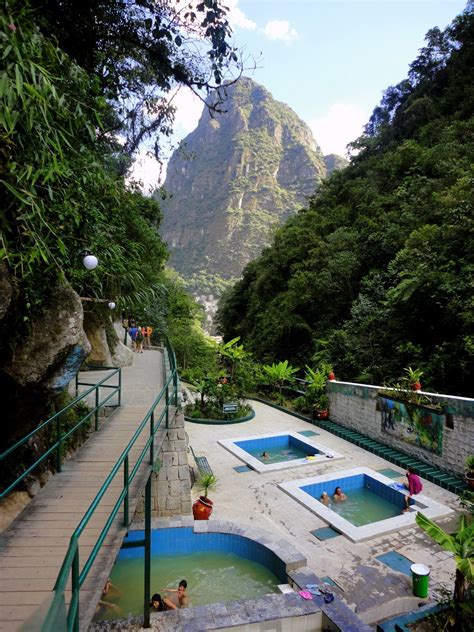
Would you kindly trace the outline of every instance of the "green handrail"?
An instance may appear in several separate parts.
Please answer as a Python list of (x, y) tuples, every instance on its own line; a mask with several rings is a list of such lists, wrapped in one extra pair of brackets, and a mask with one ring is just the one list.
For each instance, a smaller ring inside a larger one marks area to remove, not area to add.
[[(97, 383), (93, 384), (78, 381), (78, 377), (76, 374), (76, 397), (62, 409), (46, 420), (25, 436), (20, 439), (6, 450), (0, 454), (0, 462), (6, 459), (25, 444), (42, 430), (51, 424), (55, 423), (56, 441), (28, 467), (9, 485), (0, 493), (0, 501), (12, 491), (35, 469), (53, 452), (56, 451), (56, 469), (60, 473), (62, 464), (62, 446), (69, 437), (93, 415), (95, 415), (95, 430), (98, 430), (99, 412), (111, 398), (118, 394), (118, 401), (117, 406), (121, 406), (121, 369), (112, 367), (94, 367), (94, 370), (107, 370), (111, 372)], [(63, 434), (61, 427), (61, 416), (95, 391), (95, 406), (74, 425), (67, 433)], [(109, 388), (113, 391), (106, 397), (100, 401), (100, 388)], [(110, 379), (118, 373), (118, 384), (104, 384)], [(92, 387), (78, 395), (78, 386), (86, 385)]]
[[(42, 632), (59, 631), (57, 624), (57, 617), (65, 601), (64, 593), (70, 576), (72, 595), (67, 614), (67, 632), (79, 632), (80, 601), (80, 591), (112, 525), (123, 503), (124, 506), (124, 525), (127, 529), (129, 523), (128, 508), (128, 499), (129, 487), (149, 451), (149, 456), (147, 472), (148, 485), (154, 459), (154, 441), (156, 433), (164, 418), (168, 429), (169, 419), (169, 388), (172, 383), (172, 400), (177, 407), (178, 399), (178, 376), (174, 352), (166, 338), (167, 357), (171, 373), (167, 376), (166, 360), (164, 358), (164, 385), (142, 421), (105, 480), (71, 537), (69, 547), (54, 587), (55, 595), (41, 628)], [(121, 466), (124, 468), (124, 485), (89, 556), (79, 573), (79, 539)], [(149, 422), (149, 436), (136, 461), (135, 465), (129, 474), (129, 455), (137, 440)], [(156, 421), (155, 412), (158, 405), (162, 402), (164, 396), (166, 404)], [(145, 595), (146, 611), (150, 595)], [(145, 612), (145, 624), (149, 623)], [(145, 578), (147, 573), (145, 568)]]

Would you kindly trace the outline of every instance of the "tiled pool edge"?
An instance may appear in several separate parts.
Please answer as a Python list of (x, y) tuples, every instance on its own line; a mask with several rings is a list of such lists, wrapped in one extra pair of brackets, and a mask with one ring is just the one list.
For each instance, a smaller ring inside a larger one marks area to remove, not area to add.
[[(280, 558), (285, 565), (287, 573), (300, 567), (306, 566), (307, 562), (306, 558), (290, 543), (284, 539), (275, 537), (268, 532), (249, 525), (242, 525), (220, 520), (195, 521), (193, 516), (182, 516), (170, 518), (153, 518), (151, 522), (152, 529), (179, 528), (189, 527), (193, 528), (194, 533), (219, 533), (237, 535), (251, 540), (267, 548)], [(131, 525), (131, 530), (139, 530), (144, 529), (144, 522), (138, 522)]]
[[(313, 600), (305, 600), (296, 593), (274, 594), (254, 599), (245, 599), (156, 614), (151, 615), (151, 628), (162, 632), (193, 631), (231, 628), (249, 624), (295, 617), (314, 616), (321, 612), (343, 632), (373, 632), (372, 628), (363, 623), (351, 609), (336, 596), (332, 603), (326, 604), (322, 596), (313, 596)], [(195, 533), (225, 533), (239, 535), (250, 539), (266, 547), (280, 557), (285, 564), (289, 581), (296, 591), (303, 589), (307, 583), (321, 583), (320, 579), (306, 564), (306, 559), (293, 545), (283, 538), (275, 537), (266, 531), (247, 525), (239, 525), (224, 520), (194, 521), (193, 516), (181, 516), (170, 518), (152, 518), (152, 529), (192, 527)], [(113, 630), (141, 630), (142, 617), (134, 617), (120, 622), (103, 622), (92, 624), (89, 630), (95, 632)], [(134, 522), (130, 529), (144, 530), (144, 522)]]

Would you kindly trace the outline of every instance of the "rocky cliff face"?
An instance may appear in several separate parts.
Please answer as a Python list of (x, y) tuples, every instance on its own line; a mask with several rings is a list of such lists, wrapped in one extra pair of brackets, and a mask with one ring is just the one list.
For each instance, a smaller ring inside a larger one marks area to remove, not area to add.
[(171, 195), (162, 205), (164, 216), (161, 232), (171, 251), (171, 264), (187, 281), (190, 289), (199, 294), (218, 295), (227, 280), (238, 277), (246, 264), (260, 254), (262, 248), (268, 244), (276, 227), (305, 204), (306, 197), (312, 194), (329, 171), (339, 166), (334, 157), (325, 158), (315, 141), (308, 126), (285, 104), (275, 101), (267, 90), (247, 78), (242, 78), (237, 84), (228, 88), (228, 99), (224, 106), (226, 112), (211, 117), (205, 108), (198, 126), (183, 142), (169, 162), (165, 189)]

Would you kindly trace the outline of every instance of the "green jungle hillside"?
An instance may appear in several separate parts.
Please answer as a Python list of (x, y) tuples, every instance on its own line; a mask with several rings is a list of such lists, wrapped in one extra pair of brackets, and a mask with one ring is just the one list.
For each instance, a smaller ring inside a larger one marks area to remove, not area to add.
[(226, 340), (240, 335), (247, 348), (265, 362), (287, 358), (298, 367), (324, 358), (331, 362), (339, 379), (378, 384), (395, 379), (407, 365), (420, 367), (425, 372), (424, 389), (473, 396), (474, 372), (474, 215), (473, 211), (474, 155), (474, 17), (471, 5), (443, 32), (436, 28), (427, 33), (426, 45), (414, 61), (405, 80), (386, 90), (380, 105), (376, 107), (362, 137), (353, 144), (353, 156), (350, 166), (332, 176), (310, 200), (308, 207), (286, 222), (264, 253), (245, 268), (242, 279), (223, 295), (217, 317)]

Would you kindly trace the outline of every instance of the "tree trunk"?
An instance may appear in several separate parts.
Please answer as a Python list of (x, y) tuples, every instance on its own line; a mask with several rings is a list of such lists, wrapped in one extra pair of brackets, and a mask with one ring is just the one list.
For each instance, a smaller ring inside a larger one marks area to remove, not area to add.
[(457, 605), (460, 602), (464, 601), (465, 591), (465, 578), (459, 569), (456, 569), (455, 579), (454, 594), (454, 600)]

